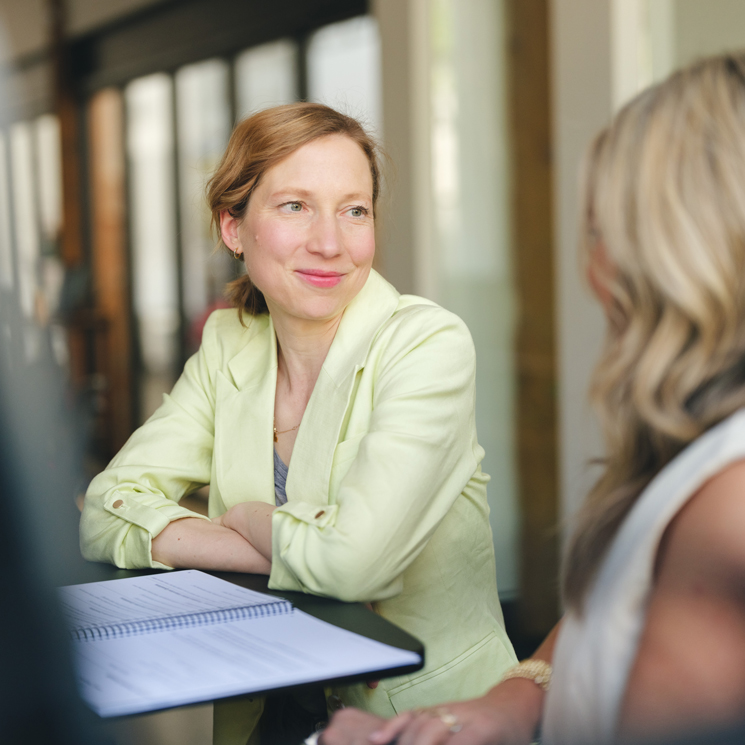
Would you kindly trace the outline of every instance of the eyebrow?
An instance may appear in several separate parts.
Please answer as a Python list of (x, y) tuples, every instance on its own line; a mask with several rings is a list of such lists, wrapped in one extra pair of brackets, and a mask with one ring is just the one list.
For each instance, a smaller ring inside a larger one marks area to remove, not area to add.
[[(295, 195), (301, 197), (312, 197), (314, 193), (302, 188), (287, 187), (279, 190), (269, 195), (270, 200), (286, 196)], [(372, 196), (363, 192), (353, 192), (345, 194), (341, 197), (341, 201), (352, 200), (363, 200), (372, 201)]]

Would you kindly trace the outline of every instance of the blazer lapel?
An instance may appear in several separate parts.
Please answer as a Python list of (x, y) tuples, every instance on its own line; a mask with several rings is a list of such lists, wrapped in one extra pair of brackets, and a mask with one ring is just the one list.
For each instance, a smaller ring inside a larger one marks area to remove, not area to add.
[(320, 505), (328, 504), (329, 485), (333, 458), (356, 375), (363, 367), (371, 344), (380, 327), (394, 312), (398, 304), (399, 295), (396, 290), (373, 270), (366, 284), (345, 311), (302, 420), (294, 447), (286, 487), (289, 502), (296, 499)]
[(261, 501), (274, 504), (273, 417), (277, 370), (276, 339), (270, 316), (259, 316), (251, 319), (249, 331), (254, 333), (247, 344), (228, 364), (229, 375), (217, 372), (215, 444), (216, 470), (219, 492), (226, 509), (238, 503), (246, 501)]

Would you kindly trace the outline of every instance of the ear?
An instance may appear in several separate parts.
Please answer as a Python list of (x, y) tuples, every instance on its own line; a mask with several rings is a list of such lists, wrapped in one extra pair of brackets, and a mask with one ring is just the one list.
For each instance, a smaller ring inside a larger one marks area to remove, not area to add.
[(238, 254), (242, 253), (242, 248), (238, 232), (239, 220), (231, 215), (227, 210), (223, 210), (220, 214), (220, 230), (222, 239), (225, 245), (232, 251)]

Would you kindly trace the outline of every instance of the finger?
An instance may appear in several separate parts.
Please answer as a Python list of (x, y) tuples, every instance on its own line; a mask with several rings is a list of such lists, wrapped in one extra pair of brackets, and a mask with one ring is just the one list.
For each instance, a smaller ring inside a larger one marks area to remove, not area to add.
[(377, 688), (379, 684), (379, 683), (378, 679), (374, 681), (368, 681), (367, 684), (368, 688), (373, 689), (373, 690)]
[(412, 711), (406, 711), (392, 719), (387, 721), (382, 727), (369, 735), (368, 740), (376, 745), (385, 745), (396, 739), (410, 721), (413, 719), (414, 715)]
[(334, 714), (328, 726), (323, 732), (320, 742), (326, 745), (364, 745), (367, 741), (366, 734), (379, 727), (385, 721), (377, 716), (351, 708), (347, 708), (338, 711)]
[(418, 734), (415, 745), (441, 745), (449, 740), (451, 736), (450, 726), (446, 724), (438, 717), (433, 717), (424, 723)]
[(397, 745), (417, 745), (420, 743), (424, 733), (433, 720), (433, 714), (429, 711), (425, 711), (416, 713), (409, 725), (401, 732), (396, 741)]
[[(506, 737), (505, 733), (498, 729), (492, 729), (466, 725), (458, 733), (452, 734), (447, 745), (493, 745), (497, 743), (516, 743), (513, 739)], [(525, 741), (524, 745), (529, 745), (533, 741), (529, 739)]]
[(453, 734), (449, 740), (448, 745), (491, 745), (509, 743), (513, 745), (528, 745), (535, 740), (530, 735), (524, 738), (505, 728), (501, 722), (494, 718), (486, 719), (480, 719), (464, 724), (461, 730)]

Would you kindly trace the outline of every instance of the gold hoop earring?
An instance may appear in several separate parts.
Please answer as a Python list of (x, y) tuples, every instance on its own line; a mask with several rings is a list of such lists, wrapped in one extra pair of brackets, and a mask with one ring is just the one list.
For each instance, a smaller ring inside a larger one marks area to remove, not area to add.
[(235, 260), (241, 261), (242, 254), (238, 252), (237, 248), (233, 249), (232, 250), (233, 255)]

